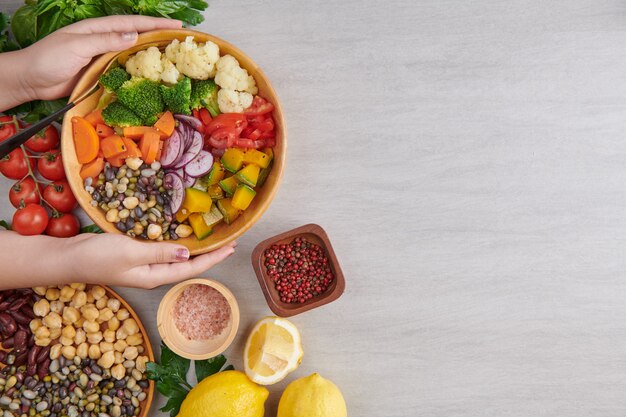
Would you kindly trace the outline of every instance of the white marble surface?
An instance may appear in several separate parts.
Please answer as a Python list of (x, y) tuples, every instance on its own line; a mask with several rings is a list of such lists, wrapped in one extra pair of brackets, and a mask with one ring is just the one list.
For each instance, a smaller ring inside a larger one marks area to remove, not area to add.
[[(251, 55), (272, 79), (284, 105), (289, 131), (289, 155), (283, 186), (263, 219), (243, 237), (234, 257), (206, 274), (230, 286), (242, 306), (242, 328), (228, 356), (239, 369), (244, 336), (257, 319), (269, 313), (249, 262), (250, 252), (259, 240), (310, 221), (321, 224), (328, 231), (347, 277), (345, 296), (330, 306), (292, 318), (304, 334), (304, 363), (287, 381), (316, 371), (338, 383), (345, 395), (351, 417), (467, 416), (623, 416), (626, 412), (626, 248), (626, 52), (626, 3), (617, 0), (493, 1), (434, 0), (430, 1), (212, 1), (201, 29), (227, 39)], [(158, 303), (167, 288), (150, 291), (121, 290), (149, 327), (154, 346), (159, 342), (154, 323)], [(273, 416), (283, 383), (272, 387), (266, 415)], [(0, 209), (0, 217), (9, 217), (12, 211), (5, 198)], [(0, 194), (6, 194), (9, 182), (1, 181)], [(1, 0), (3, 10), (16, 3)]]

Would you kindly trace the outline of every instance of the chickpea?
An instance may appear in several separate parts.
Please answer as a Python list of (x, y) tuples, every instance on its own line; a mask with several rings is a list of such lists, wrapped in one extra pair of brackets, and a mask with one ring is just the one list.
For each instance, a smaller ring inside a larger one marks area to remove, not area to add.
[(98, 319), (98, 322), (101, 323), (108, 321), (113, 318), (115, 314), (113, 312), (110, 308), (106, 307), (100, 311)]
[(126, 343), (131, 346), (137, 346), (142, 344), (143, 343), (143, 339), (141, 333), (137, 333), (133, 335), (129, 335), (126, 339)]
[(137, 348), (139, 354), (145, 353), (144, 352), (145, 350), (143, 346), (142, 345), (138, 345)]
[(49, 288), (47, 290), (46, 289), (45, 298), (49, 300), (50, 301), (58, 300), (60, 296), (60, 291), (56, 288)]
[(30, 329), (33, 333), (39, 328), (43, 325), (42, 320), (38, 318), (39, 319), (34, 319), (30, 321), (29, 326)]
[(113, 344), (108, 342), (100, 342), (99, 347), (100, 345), (100, 350), (103, 354), (104, 353), (115, 350), (114, 349)]
[(64, 346), (70, 346), (74, 344), (74, 342), (72, 338), (68, 338), (63, 336), (61, 336), (59, 342)]
[(116, 364), (111, 370), (111, 376), (117, 380), (120, 380), (124, 378), (126, 373), (126, 369), (124, 368), (123, 364)]
[(76, 330), (76, 331), (74, 339), (74, 343), (77, 345), (79, 345), (85, 342), (86, 340), (86, 332), (81, 328), (80, 328)]
[(50, 359), (53, 360), (58, 359), (61, 355), (61, 353), (62, 345), (58, 344), (56, 344), (52, 346), (50, 352)]
[(64, 327), (62, 331), (62, 336), (69, 339), (74, 339), (76, 335), (76, 329), (74, 329), (74, 327), (70, 325), (68, 325)]
[(92, 286), (91, 292), (93, 295), (95, 300), (98, 300), (105, 296), (106, 292), (104, 288), (100, 286), (94, 286), (93, 288)]
[(146, 356), (138, 356), (136, 360), (136, 369), (143, 373), (146, 369), (146, 364), (149, 360), (150, 359)]
[(87, 297), (87, 303), (91, 304), (95, 303), (95, 299), (92, 292), (90, 291), (86, 293)]
[(33, 304), (33, 311), (36, 316), (41, 317), (45, 317), (50, 311), (50, 304), (47, 299), (43, 298)]
[(110, 298), (107, 302), (107, 307), (111, 309), (114, 313), (118, 311), (121, 305), (121, 303), (118, 299), (114, 298)]
[(87, 296), (85, 292), (81, 290), (77, 290), (72, 298), (72, 300), (70, 303), (71, 306), (76, 308), (80, 308), (86, 304), (87, 300)]
[(85, 321), (82, 327), (88, 333), (94, 333), (99, 331), (100, 327), (98, 323), (94, 321)]
[(50, 304), (50, 311), (56, 313), (60, 315), (62, 312), (64, 308), (64, 303), (58, 300), (54, 301), (53, 300)]
[(62, 355), (67, 359), (69, 360), (73, 360), (73, 359), (76, 355), (76, 348), (73, 346), (63, 346), (61, 350)]
[(79, 344), (76, 350), (76, 355), (80, 357), (82, 359), (86, 359), (88, 356), (89, 345), (86, 343), (83, 343)]
[(93, 360), (97, 360), (100, 359), (101, 355), (101, 351), (100, 350), (99, 345), (95, 344), (89, 346), (88, 350), (88, 354), (89, 358)]
[(82, 328), (85, 322), (86, 321), (84, 317), (81, 316), (78, 320), (76, 320), (75, 324), (74, 324), (76, 328)]
[(50, 345), (51, 341), (49, 338), (44, 338), (38, 339), (40, 338), (35, 338), (35, 344), (38, 346), (44, 347)]
[(63, 302), (69, 302), (72, 298), (76, 291), (75, 289), (70, 287), (71, 286), (63, 286), (65, 287), (61, 288), (60, 293), (59, 300)]
[(114, 347), (115, 351), (122, 352), (124, 352), (128, 345), (127, 345), (126, 341), (122, 340), (118, 340), (114, 343)]
[(106, 342), (113, 343), (115, 342), (115, 333), (113, 330), (109, 329), (108, 329), (103, 332), (103, 337)]
[(115, 360), (115, 356), (114, 351), (109, 351), (104, 353), (103, 353), (99, 360), (98, 359), (97, 364), (101, 367), (106, 369), (110, 369), (112, 365), (113, 365)]
[(114, 351), (114, 356), (115, 358), (114, 363), (117, 364), (121, 364), (124, 362), (124, 358), (122, 353), (117, 351)]
[(81, 312), (83, 316), (86, 320), (90, 321), (94, 321), (98, 318), (99, 314), (99, 312), (97, 308), (93, 305), (87, 304), (81, 308)]
[(62, 326), (62, 321), (61, 316), (57, 313), (52, 312), (47, 315), (42, 320), (43, 324), (49, 328), (61, 328)]
[(63, 313), (63, 320), (65, 324), (74, 324), (78, 321), (81, 316), (79, 310), (74, 307), (68, 306), (64, 308)]
[(71, 282), (70, 287), (76, 290), (77, 291), (84, 291), (86, 287), (86, 284), (84, 283), (72, 283)]
[(108, 328), (109, 329), (115, 331), (119, 329), (120, 327), (120, 322), (118, 318), (117, 317), (113, 317), (107, 322)]
[(33, 291), (38, 295), (40, 296), (44, 296), (46, 294), (47, 288), (43, 286), (39, 286), (37, 287), (33, 287)]
[(136, 347), (134, 346), (129, 346), (124, 350), (123, 354), (123, 357), (126, 359), (133, 360), (137, 358), (138, 356), (138, 352)]
[(130, 314), (128, 310), (124, 308), (120, 308), (117, 313), (116, 316), (120, 321), (123, 321), (129, 318), (130, 316)]
[(61, 336), (62, 330), (61, 328), (54, 328), (50, 329), (50, 338), (53, 340), (57, 339)]
[(97, 308), (100, 310), (104, 309), (106, 307), (107, 299), (106, 297), (99, 298), (101, 299), (96, 300), (95, 304), (96, 308)]
[(137, 333), (139, 332), (139, 328), (137, 323), (133, 318), (129, 318), (124, 321), (122, 327), (125, 328), (128, 335), (132, 335)]
[(87, 335), (87, 341), (91, 344), (97, 344), (101, 342), (103, 338), (102, 332), (98, 331), (99, 332), (89, 333)]
[(47, 327), (43, 326), (40, 326), (34, 333), (35, 337), (39, 339), (48, 338), (50, 337), (50, 331)]
[(128, 336), (128, 334), (125, 328), (124, 327), (120, 327), (116, 332), (116, 338), (119, 340), (123, 340), (127, 338)]

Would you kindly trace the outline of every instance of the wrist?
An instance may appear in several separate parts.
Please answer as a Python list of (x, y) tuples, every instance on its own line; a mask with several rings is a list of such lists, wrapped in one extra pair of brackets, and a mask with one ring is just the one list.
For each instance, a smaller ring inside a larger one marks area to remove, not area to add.
[(20, 104), (37, 99), (36, 91), (30, 85), (28, 81), (30, 71), (29, 69), (30, 65), (27, 61), (27, 55), (24, 50), (19, 50), (1, 54), (0, 59), (0, 85), (2, 86), (3, 94), (0, 98), (0, 111), (6, 110)]

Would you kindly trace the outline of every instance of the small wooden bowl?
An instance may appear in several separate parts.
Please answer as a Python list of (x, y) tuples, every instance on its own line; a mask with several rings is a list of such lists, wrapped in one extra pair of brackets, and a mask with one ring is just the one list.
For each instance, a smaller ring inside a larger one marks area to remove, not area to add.
[[(172, 351), (185, 358), (196, 360), (202, 360), (214, 357), (226, 350), (233, 341), (238, 329), (240, 318), (240, 313), (237, 301), (231, 291), (221, 283), (212, 280), (201, 278), (197, 278), (184, 281), (171, 288), (162, 299), (157, 314), (157, 327), (162, 340)], [(221, 334), (213, 340), (189, 340), (178, 330), (172, 317), (172, 310), (178, 298), (186, 287), (195, 284), (207, 285), (219, 291), (226, 299), (231, 309), (230, 322)]]
[[(137, 323), (144, 341), (143, 345), (145, 350), (143, 354), (147, 356), (151, 362), (155, 362), (154, 354), (150, 342), (149, 336), (146, 330), (137, 314), (129, 304), (118, 294), (108, 286), (103, 286), (109, 298), (115, 298), (119, 300), (122, 306), (128, 310), (131, 316)], [(148, 416), (154, 395), (155, 385), (153, 380), (148, 380), (149, 384), (146, 397), (144, 401), (140, 402), (141, 413), (137, 417), (144, 417)]]
[[(323, 228), (315, 224), (308, 224), (267, 239), (258, 244), (253, 251), (251, 258), (253, 267), (262, 290), (270, 309), (277, 315), (283, 317), (289, 317), (327, 304), (339, 298), (345, 290), (345, 280), (337, 258), (329, 239)], [(320, 246), (326, 251), (332, 272), (335, 278), (328, 289), (322, 294), (308, 300), (301, 304), (291, 304), (282, 302), (271, 278), (267, 273), (265, 265), (265, 250), (274, 244), (285, 244), (290, 243), (297, 237), (302, 237)]]
[[(253, 60), (236, 47), (221, 39), (205, 33), (185, 29), (152, 31), (140, 34), (136, 46), (124, 52), (118, 59), (123, 62), (130, 55), (149, 46), (165, 46), (175, 39), (183, 40), (188, 36), (193, 36), (197, 42), (213, 41), (219, 46), (221, 55), (229, 54), (235, 57), (243, 68), (255, 78), (260, 95), (270, 101), (274, 106), (274, 118), (276, 129), (276, 145), (273, 149), (274, 153), (273, 167), (264, 185), (257, 190), (256, 196), (251, 204), (232, 225), (221, 224), (216, 226), (212, 235), (201, 241), (192, 236), (175, 241), (187, 247), (192, 255), (209, 252), (219, 248), (242, 235), (259, 219), (269, 206), (276, 193), (284, 171), (287, 146), (287, 135), (283, 113), (279, 99), (268, 78)], [(114, 225), (106, 220), (104, 210), (90, 205), (91, 195), (85, 190), (80, 174), (81, 165), (77, 160), (72, 133), (71, 120), (72, 116), (84, 116), (95, 108), (101, 93), (95, 93), (66, 113), (63, 123), (61, 137), (61, 147), (63, 155), (63, 162), (68, 182), (79, 204), (96, 225), (106, 232), (113, 233), (121, 233)], [(73, 100), (94, 84), (110, 62), (118, 53), (103, 54), (88, 67), (76, 85), (69, 100)]]

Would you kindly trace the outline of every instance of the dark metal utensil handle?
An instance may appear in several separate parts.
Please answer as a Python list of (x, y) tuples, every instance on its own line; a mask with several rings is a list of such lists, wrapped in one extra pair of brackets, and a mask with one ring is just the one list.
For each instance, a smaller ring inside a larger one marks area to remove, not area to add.
[(56, 120), (62, 115), (75, 106), (74, 102), (67, 103), (67, 105), (23, 130), (6, 140), (0, 143), (0, 159), (3, 158), (26, 141), (35, 134)]

